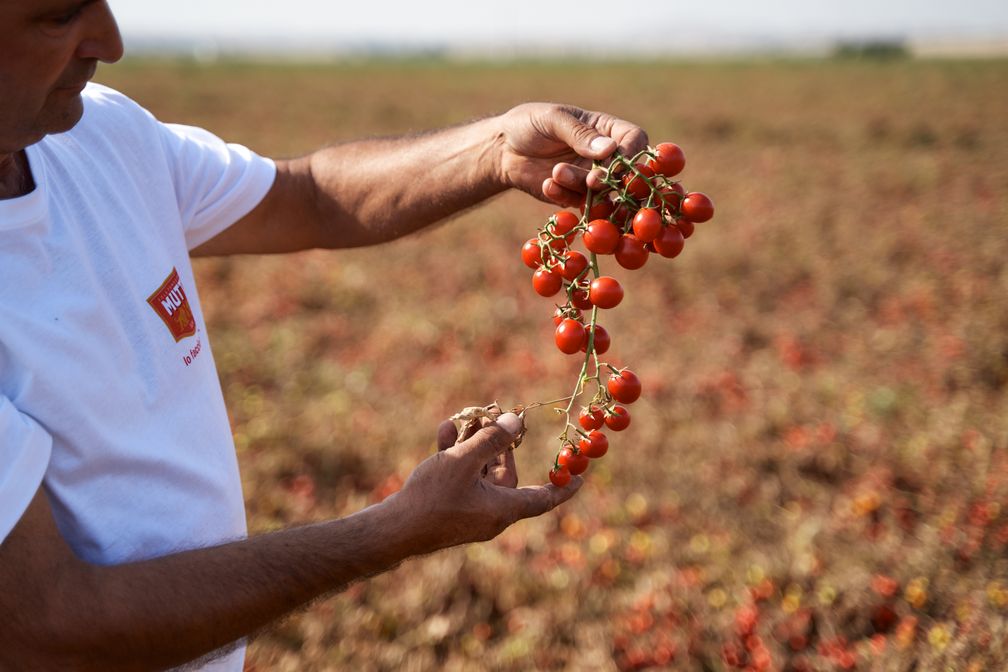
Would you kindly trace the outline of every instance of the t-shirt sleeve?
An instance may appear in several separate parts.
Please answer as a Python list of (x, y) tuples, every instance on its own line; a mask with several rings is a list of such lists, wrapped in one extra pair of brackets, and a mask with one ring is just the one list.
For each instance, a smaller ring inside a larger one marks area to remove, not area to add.
[(244, 146), (226, 143), (214, 134), (199, 128), (176, 124), (161, 124), (163, 142), (168, 156), (188, 249), (192, 249), (212, 238), (251, 211), (265, 196), (274, 182), (276, 171), (274, 162), (253, 152)]
[(34, 420), (18, 411), (6, 397), (0, 395), (0, 543), (4, 540), (23, 515), (42, 482), (49, 463), (52, 443), (50, 435)]

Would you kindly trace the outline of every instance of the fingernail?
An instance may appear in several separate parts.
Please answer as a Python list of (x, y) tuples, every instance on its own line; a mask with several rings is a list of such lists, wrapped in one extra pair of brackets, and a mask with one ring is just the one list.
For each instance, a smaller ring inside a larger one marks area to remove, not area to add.
[(561, 182), (569, 184), (575, 182), (575, 177), (573, 172), (568, 166), (562, 166), (557, 169), (556, 179)]
[(521, 419), (516, 414), (508, 412), (503, 414), (496, 419), (496, 424), (504, 429), (513, 435), (517, 435), (521, 430), (523, 425)]
[(590, 147), (593, 152), (602, 152), (611, 149), (614, 142), (612, 139), (604, 136), (598, 136), (590, 143)]

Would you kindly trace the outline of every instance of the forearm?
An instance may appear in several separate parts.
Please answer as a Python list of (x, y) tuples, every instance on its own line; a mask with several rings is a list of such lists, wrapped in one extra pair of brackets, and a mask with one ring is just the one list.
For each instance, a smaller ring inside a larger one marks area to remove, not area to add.
[(379, 243), (406, 235), (475, 205), (507, 188), (501, 173), (500, 153), (501, 137), (498, 118), (489, 118), (465, 125), (413, 137), (368, 140), (339, 145), (320, 150), (294, 164), (296, 170), (309, 171), (316, 187), (314, 212), (326, 236), (325, 247), (347, 247)]
[[(380, 504), (348, 517), (316, 525), (290, 529), (216, 547), (194, 550), (133, 564), (99, 567), (76, 563), (58, 569), (48, 585), (38, 587), (47, 603), (44, 620), (48, 631), (36, 633), (41, 662), (40, 668), (93, 670), (139, 670), (162, 669), (196, 659), (260, 629), (272, 621), (320, 595), (336, 590), (354, 581), (387, 570), (409, 555), (408, 539)], [(388, 539), (399, 540), (396, 546), (389, 545)]]

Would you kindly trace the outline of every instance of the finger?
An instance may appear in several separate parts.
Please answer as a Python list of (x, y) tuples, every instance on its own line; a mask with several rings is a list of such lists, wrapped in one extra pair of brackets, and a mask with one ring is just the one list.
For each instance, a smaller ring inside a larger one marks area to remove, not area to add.
[(505, 450), (502, 454), (498, 455), (495, 461), (492, 462), (488, 471), (488, 479), (495, 485), (510, 488), (516, 488), (518, 483), (518, 478), (516, 465), (514, 455), (514, 451), (509, 450)]
[(517, 519), (529, 518), (541, 515), (553, 509), (572, 498), (585, 482), (581, 476), (573, 476), (568, 484), (561, 488), (551, 484), (536, 486), (527, 486), (513, 490), (501, 489), (502, 494), (511, 500)]
[(558, 163), (553, 167), (552, 174), (553, 181), (560, 186), (572, 191), (579, 192), (584, 192), (586, 181), (589, 171), (585, 168), (569, 163)]
[(445, 420), (438, 426), (437, 433), (437, 447), (438, 451), (443, 451), (455, 444), (458, 434), (455, 424), (450, 420)]
[(480, 429), (470, 438), (448, 449), (448, 453), (454, 453), (468, 462), (474, 470), (482, 468), (510, 445), (521, 431), (523, 427), (522, 420), (513, 413), (503, 413), (496, 422)]
[(617, 142), (620, 153), (627, 157), (631, 157), (645, 148), (648, 144), (648, 137), (646, 132), (642, 129), (634, 124), (617, 118), (613, 123), (610, 132), (614, 140)]
[(583, 205), (585, 198), (584, 194), (573, 191), (560, 185), (552, 178), (547, 178), (543, 184), (542, 191), (544, 196), (550, 201), (561, 206), (573, 208)]
[(579, 155), (591, 159), (600, 160), (609, 156), (617, 149), (617, 142), (612, 138), (602, 134), (593, 126), (585, 123), (575, 115), (573, 110), (565, 108), (557, 108), (550, 114), (546, 115), (545, 123), (547, 131), (551, 133), (557, 139), (565, 143)]

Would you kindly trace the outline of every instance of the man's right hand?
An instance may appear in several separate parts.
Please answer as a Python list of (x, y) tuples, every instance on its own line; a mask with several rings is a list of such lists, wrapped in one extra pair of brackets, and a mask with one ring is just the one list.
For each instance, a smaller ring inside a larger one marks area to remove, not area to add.
[(408, 478), (402, 490), (383, 502), (391, 514), (391, 519), (401, 521), (401, 537), (409, 546), (410, 554), (426, 553), (460, 544), (491, 539), (518, 520), (543, 514), (571, 498), (583, 483), (582, 477), (574, 477), (566, 487), (559, 488), (551, 484), (518, 488), (513, 459), (507, 451), (522, 429), (522, 420), (514, 413), (504, 413), (494, 423), (483, 427), (460, 443), (448, 445), (455, 440), (445, 424), (439, 430), (439, 452), (421, 463)]

